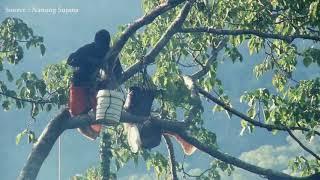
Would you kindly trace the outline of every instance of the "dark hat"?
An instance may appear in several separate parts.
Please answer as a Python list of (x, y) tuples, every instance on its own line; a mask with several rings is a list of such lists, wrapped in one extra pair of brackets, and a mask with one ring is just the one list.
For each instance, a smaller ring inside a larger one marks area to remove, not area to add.
[(107, 30), (103, 29), (101, 31), (100, 29), (97, 33), (96, 31), (95, 37), (94, 39), (95, 43), (100, 44), (104, 44), (109, 45), (110, 41), (110, 34)]

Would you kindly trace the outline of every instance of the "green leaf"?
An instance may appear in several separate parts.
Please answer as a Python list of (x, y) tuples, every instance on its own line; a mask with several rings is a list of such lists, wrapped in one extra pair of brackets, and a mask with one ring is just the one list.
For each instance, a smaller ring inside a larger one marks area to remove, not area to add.
[(31, 45), (31, 41), (28, 41), (26, 44), (26, 48), (29, 49)]
[(13, 77), (10, 71), (8, 70), (6, 70), (6, 73), (8, 81), (11, 82), (13, 81)]
[(28, 131), (28, 143), (35, 143), (37, 140), (34, 132), (32, 131)]
[(36, 117), (39, 113), (39, 105), (33, 105), (33, 107), (31, 115), (32, 117)]
[(52, 108), (52, 104), (47, 104), (46, 107), (46, 111), (49, 112)]
[(4, 70), (3, 69), (3, 65), (1, 61), (0, 62), (0, 71)]
[(303, 61), (304, 66), (307, 67), (312, 63), (312, 58), (311, 58), (307, 56), (307, 57), (304, 58)]
[(227, 115), (230, 120), (232, 116), (232, 113), (227, 110), (225, 110), (226, 114)]
[(43, 43), (42, 45), (41, 43), (40, 47), (41, 55), (44, 56), (46, 49), (46, 48)]
[(147, 159), (146, 163), (146, 167), (148, 171), (150, 170), (152, 165), (152, 161), (149, 159)]
[(215, 105), (212, 110), (214, 112), (220, 112), (224, 110), (223, 107), (219, 106), (220, 105)]
[(318, 10), (319, 1), (314, 1), (316, 2), (312, 2), (310, 5), (309, 10), (309, 16), (312, 16), (310, 17), (316, 19), (317, 18), (317, 14)]
[(5, 111), (8, 111), (10, 108), (10, 101), (6, 100), (7, 101), (3, 101), (2, 106)]
[(243, 120), (241, 120), (241, 124), (242, 128), (240, 134), (240, 136), (244, 136), (243, 135), (248, 125), (247, 121)]
[(16, 136), (16, 144), (17, 146), (20, 142), (22, 137), (26, 135), (28, 132), (28, 130), (26, 129), (24, 130)]

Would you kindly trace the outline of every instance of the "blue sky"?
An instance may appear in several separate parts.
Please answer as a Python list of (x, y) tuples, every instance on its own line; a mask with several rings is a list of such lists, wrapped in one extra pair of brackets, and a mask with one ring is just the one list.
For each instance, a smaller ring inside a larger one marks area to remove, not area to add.
[[(65, 58), (72, 52), (84, 44), (91, 42), (96, 31), (103, 28), (108, 29), (113, 35), (117, 30), (117, 26), (129, 23), (142, 16), (142, 8), (139, 0), (119, 0), (115, 1), (99, 0), (92, 1), (78, 0), (55, 1), (51, 0), (2, 0), (0, 7), (0, 21), (9, 16), (19, 17), (24, 20), (29, 26), (33, 28), (35, 33), (44, 36), (47, 53), (41, 58), (39, 49), (32, 49), (26, 52), (22, 63), (15, 67), (10, 67), (18, 74), (23, 71), (31, 71), (40, 74), (46, 65), (58, 62)], [(264, 130), (257, 129), (253, 135), (246, 133), (240, 137), (240, 118), (233, 117), (230, 121), (224, 113), (217, 113), (213, 114), (211, 110), (214, 104), (205, 102), (205, 109), (206, 125), (217, 134), (220, 149), (232, 155), (246, 159), (255, 164), (254, 160), (250, 159), (245, 152), (253, 152), (261, 146), (270, 145), (274, 148), (289, 145), (286, 135), (279, 133), (276, 137)], [(15, 179), (26, 160), (32, 146), (23, 141), (19, 146), (15, 145), (15, 136), (26, 127), (26, 123), (31, 120), (28, 111), (15, 111), (5, 112), (0, 108), (0, 118), (3, 129), (0, 136), (0, 169), (1, 179), (8, 180)], [(237, 63), (233, 64), (229, 61), (220, 61), (218, 75), (224, 84), (226, 92), (231, 98), (234, 107), (245, 113), (245, 105), (239, 103), (239, 95), (246, 90), (271, 86), (270, 74), (259, 80), (255, 79), (251, 68), (261, 60), (261, 55), (249, 56), (245, 48), (241, 48), (245, 63)], [(77, 174), (98, 163), (98, 143), (90, 141), (82, 137), (74, 130), (69, 130), (62, 135), (62, 179), (67, 179), (71, 176)], [(38, 179), (56, 180), (58, 170), (57, 149), (55, 145), (40, 171)], [(6, 8), (69, 8), (78, 9), (78, 13), (55, 13), (12, 13), (6, 12)], [(187, 163), (192, 164), (189, 169), (206, 169), (206, 165), (199, 162), (206, 162), (210, 160), (205, 154), (199, 152), (188, 158)], [(50, 119), (54, 117), (57, 111), (47, 114), (42, 113), (38, 116), (36, 122), (32, 126), (38, 135)], [(136, 167), (131, 164), (120, 172), (119, 176), (125, 178), (133, 172), (138, 178), (144, 172), (145, 166)], [(310, 76), (303, 69), (297, 76), (303, 78)], [(175, 145), (176, 151), (181, 152), (178, 146)], [(182, 160), (182, 155), (178, 154), (178, 160)], [(163, 144), (159, 149), (164, 149)], [(256, 176), (249, 178), (256, 179)], [(275, 156), (272, 152), (270, 156)]]

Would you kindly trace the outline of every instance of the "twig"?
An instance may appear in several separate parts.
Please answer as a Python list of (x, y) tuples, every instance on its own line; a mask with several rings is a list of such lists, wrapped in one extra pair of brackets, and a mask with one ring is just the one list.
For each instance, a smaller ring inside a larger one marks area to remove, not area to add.
[(287, 131), (289, 134), (300, 146), (301, 147), (306, 151), (316, 158), (318, 160), (320, 160), (320, 157), (310, 149), (305, 146), (292, 132), (288, 127), (287, 130)]
[(191, 76), (193, 80), (194, 79), (199, 79), (208, 73), (210, 69), (210, 67), (212, 64), (212, 63), (216, 61), (219, 51), (225, 46), (227, 42), (227, 38), (225, 38), (221, 41), (220, 41), (219, 45), (216, 47), (212, 49), (212, 51), (211, 55), (206, 62), (206, 63), (202, 68), (201, 70), (195, 73)]
[[(226, 110), (231, 113), (239, 117), (255, 126), (259, 127), (264, 128), (270, 131), (272, 130), (276, 130), (287, 131), (287, 129), (288, 127), (282, 125), (276, 125), (266, 124), (256, 121), (253, 119), (240, 112), (233, 108), (232, 108), (222, 101), (208, 93), (208, 92), (199, 87), (197, 89), (201, 95), (202, 94), (205, 97), (209, 99), (219, 105)], [(294, 126), (295, 127), (289, 127), (291, 130), (310, 131), (311, 131), (310, 129), (302, 127), (298, 127)], [(314, 133), (320, 136), (320, 134), (318, 131), (314, 131)]]
[(201, 178), (204, 174), (213, 168), (214, 167), (209, 168), (205, 170), (201, 173), (198, 175), (193, 175), (185, 171), (184, 164), (185, 158), (185, 154), (183, 159), (182, 166), (182, 172), (183, 174), (188, 176), (189, 177), (197, 178)]
[(14, 99), (19, 101), (28, 102), (34, 104), (42, 104), (53, 103), (53, 101), (47, 100), (42, 100), (44, 99), (39, 100), (35, 100), (31, 99), (22, 98), (14, 96), (12, 96), (8, 94), (1, 92), (0, 91), (0, 95), (1, 95)]
[(296, 39), (305, 39), (309, 40), (320, 41), (320, 37), (318, 36), (309, 35), (305, 34), (299, 34), (289, 35), (275, 34), (257, 31), (258, 30), (235, 30), (217, 29), (209, 27), (195, 27), (193, 28), (184, 28), (179, 31), (182, 33), (208, 33), (216, 35), (230, 35), (234, 36), (243, 35), (253, 35), (264, 38), (277, 39), (285, 41), (289, 43)]

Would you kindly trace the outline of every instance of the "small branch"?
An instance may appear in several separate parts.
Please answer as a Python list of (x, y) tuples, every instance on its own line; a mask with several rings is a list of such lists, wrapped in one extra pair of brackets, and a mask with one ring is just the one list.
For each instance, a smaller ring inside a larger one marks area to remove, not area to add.
[(209, 168), (205, 170), (201, 173), (198, 175), (194, 175), (190, 174), (184, 170), (186, 169), (184, 167), (185, 155), (182, 163), (182, 172), (183, 174), (189, 176), (187, 177), (200, 178), (206, 173), (214, 167)]
[(208, 33), (216, 35), (230, 35), (234, 36), (243, 35), (254, 35), (262, 38), (277, 39), (285, 41), (289, 43), (296, 39), (304, 39), (309, 40), (320, 41), (320, 36), (306, 35), (298, 34), (290, 35), (274, 34), (262, 32), (255, 30), (235, 30), (217, 29), (209, 27), (196, 27), (194, 28), (184, 28), (179, 31), (182, 33)]
[(182, 170), (183, 174), (187, 175), (188, 177), (199, 178), (200, 178), (206, 173), (210, 170), (213, 168), (209, 168), (205, 170), (198, 175), (194, 175), (189, 173), (185, 171), (184, 167), (182, 167)]
[(288, 127), (287, 130), (287, 131), (289, 134), (300, 146), (301, 147), (306, 151), (316, 158), (318, 160), (320, 160), (320, 157), (315, 153), (304, 145), (292, 132)]
[(169, 136), (167, 135), (163, 135), (165, 139), (167, 146), (168, 152), (169, 154), (170, 166), (172, 178), (172, 180), (178, 180), (178, 178), (176, 170), (177, 169), (176, 166), (176, 162), (175, 158), (173, 145), (171, 141)]
[(14, 96), (12, 96), (8, 94), (1, 92), (0, 91), (0, 95), (7, 96), (5, 97), (11, 98), (16, 100), (30, 103), (35, 104), (42, 104), (53, 103), (53, 101), (47, 100), (42, 99), (40, 100), (27, 99)]
[(179, 15), (176, 19), (168, 28), (156, 44), (154, 48), (147, 54), (145, 56), (142, 61), (140, 61), (132, 65), (129, 69), (125, 71), (122, 78), (120, 82), (120, 84), (122, 83), (138, 72), (145, 66), (150, 64), (154, 62), (156, 57), (160, 52), (163, 48), (170, 40), (175, 33), (178, 32), (186, 18), (192, 6), (193, 1), (188, 1), (184, 6), (181, 11)]
[[(0, 50), (0, 53), (5, 53), (14, 52), (14, 50)], [(0, 46), (0, 48), (1, 48), (1, 47)]]
[(217, 47), (212, 49), (212, 51), (211, 55), (202, 69), (191, 76), (192, 79), (199, 79), (208, 73), (210, 69), (210, 67), (214, 61), (216, 61), (219, 51), (225, 46), (227, 42), (227, 38), (224, 38), (219, 44)]
[(200, 54), (200, 53), (196, 55), (192, 54), (194, 53), (188, 50), (186, 51), (192, 56), (193, 60), (194, 61), (200, 66), (203, 68), (204, 66), (204, 64), (197, 59)]
[[(276, 130), (287, 131), (287, 129), (288, 127), (282, 125), (276, 125), (266, 124), (256, 121), (253, 119), (240, 112), (233, 108), (232, 108), (226, 104), (222, 101), (217, 98), (216, 98), (210, 94), (206, 91), (199, 87), (196, 89), (198, 90), (200, 94), (214, 102), (229, 112), (252, 124), (255, 126), (259, 127), (264, 128), (270, 131), (272, 130)], [(311, 131), (310, 129), (302, 127), (289, 127), (291, 130), (310, 131)], [(320, 133), (317, 131), (314, 133), (320, 136)]]
[[(266, 50), (265, 54), (270, 57), (273, 62), (274, 62), (276, 66), (284, 76), (292, 81), (297, 84), (299, 84), (299, 81), (296, 80), (291, 77), (290, 72), (289, 72), (281, 67), (281, 66), (278, 62), (276, 58), (275, 59), (274, 54), (272, 50), (275, 48), (281, 51), (283, 51), (283, 50), (278, 48), (274, 43), (269, 40), (267, 40), (267, 44), (270, 50), (270, 52), (267, 52)], [(286, 55), (288, 55), (287, 52)], [(297, 51), (296, 53), (298, 54)]]

